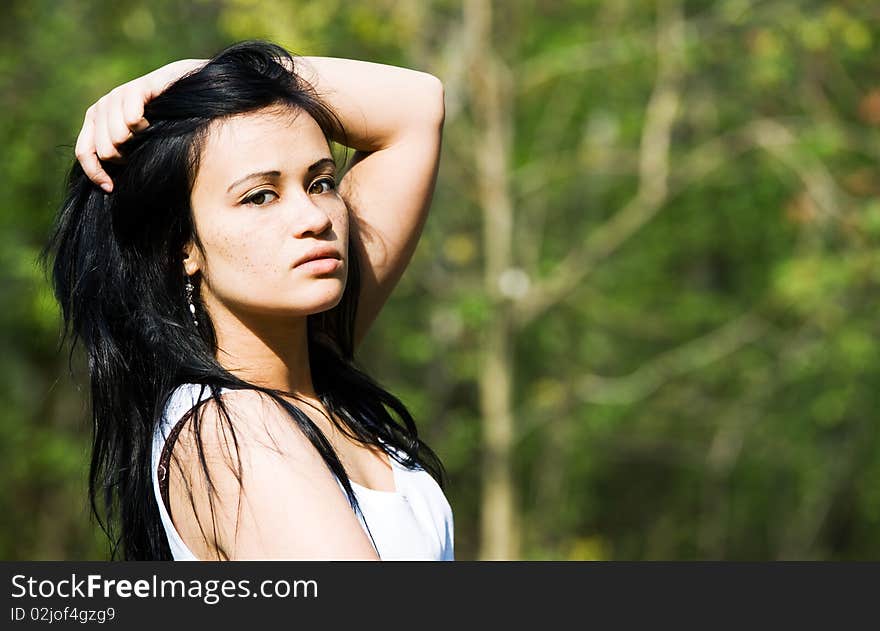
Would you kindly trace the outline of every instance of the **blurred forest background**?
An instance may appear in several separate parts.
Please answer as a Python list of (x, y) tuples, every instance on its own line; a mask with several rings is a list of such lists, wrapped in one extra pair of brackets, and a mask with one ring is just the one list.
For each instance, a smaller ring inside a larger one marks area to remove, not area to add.
[(69, 0), (6, 0), (0, 9), (0, 307), (0, 559), (105, 559), (109, 546), (87, 513), (86, 482), (90, 430), (82, 358), (75, 355), (72, 379), (66, 351), (57, 349), (60, 316), (34, 260), (47, 235), (86, 108), (111, 88), (177, 58), (209, 57), (234, 40), (265, 37), (297, 54), (350, 57), (425, 70), (445, 81), (447, 110), (443, 154), (433, 210), (414, 261), (362, 348), (360, 363), (407, 404), (449, 471), (458, 559), (880, 559), (880, 320), (880, 3), (864, 1), (638, 0), (237, 0), (92, 2)]

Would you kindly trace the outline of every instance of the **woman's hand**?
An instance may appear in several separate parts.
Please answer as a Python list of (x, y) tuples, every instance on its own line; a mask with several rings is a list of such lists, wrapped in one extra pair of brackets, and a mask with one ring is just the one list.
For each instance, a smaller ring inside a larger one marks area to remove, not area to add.
[(75, 154), (87, 176), (107, 192), (112, 192), (113, 182), (101, 165), (100, 160), (117, 160), (121, 158), (118, 148), (131, 138), (133, 134), (148, 127), (149, 123), (144, 117), (144, 106), (173, 82), (185, 74), (203, 65), (206, 61), (186, 59), (168, 64), (150, 73), (115, 88), (88, 108), (75, 148)]

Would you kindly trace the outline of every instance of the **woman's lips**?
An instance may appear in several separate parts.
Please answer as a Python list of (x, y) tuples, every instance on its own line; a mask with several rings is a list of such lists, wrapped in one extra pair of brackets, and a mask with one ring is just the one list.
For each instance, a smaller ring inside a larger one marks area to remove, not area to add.
[(298, 267), (306, 263), (318, 259), (332, 258), (341, 260), (342, 256), (335, 248), (328, 244), (318, 244), (307, 251), (293, 266)]
[(297, 265), (296, 268), (314, 274), (334, 272), (341, 268), (342, 264), (341, 260), (337, 258), (316, 258)]

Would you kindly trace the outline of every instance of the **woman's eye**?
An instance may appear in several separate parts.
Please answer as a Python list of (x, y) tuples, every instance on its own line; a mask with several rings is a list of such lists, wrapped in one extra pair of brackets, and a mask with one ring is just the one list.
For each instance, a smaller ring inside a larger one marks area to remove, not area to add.
[(269, 201), (268, 197), (273, 196), (277, 198), (277, 196), (274, 192), (266, 190), (262, 190), (264, 191), (259, 191), (244, 199), (243, 203), (250, 204), (257, 206), (265, 205)]
[(321, 193), (328, 192), (335, 189), (335, 180), (329, 177), (325, 177), (317, 180), (313, 183), (312, 187), (319, 184), (326, 184), (327, 188), (319, 192)]

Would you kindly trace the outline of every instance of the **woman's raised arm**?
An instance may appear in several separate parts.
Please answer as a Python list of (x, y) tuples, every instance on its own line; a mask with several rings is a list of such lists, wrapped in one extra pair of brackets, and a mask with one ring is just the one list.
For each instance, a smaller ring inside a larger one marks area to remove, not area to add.
[(307, 70), (301, 75), (317, 88), (319, 95), (339, 114), (348, 136), (348, 145), (357, 150), (349, 168), (339, 184), (340, 195), (345, 199), (357, 224), (357, 245), (363, 265), (354, 340), (357, 347), (401, 277), (415, 250), (431, 204), (438, 169), (445, 112), (443, 85), (438, 78), (423, 72), (363, 61), (321, 57), (296, 58)]

